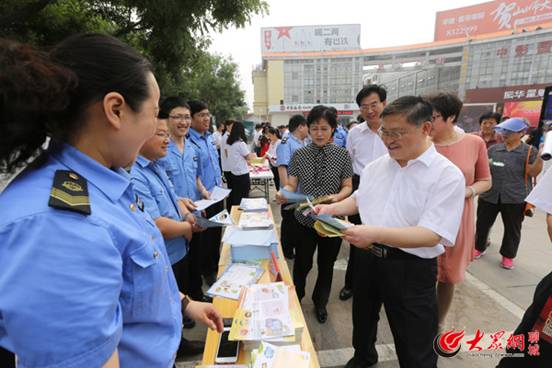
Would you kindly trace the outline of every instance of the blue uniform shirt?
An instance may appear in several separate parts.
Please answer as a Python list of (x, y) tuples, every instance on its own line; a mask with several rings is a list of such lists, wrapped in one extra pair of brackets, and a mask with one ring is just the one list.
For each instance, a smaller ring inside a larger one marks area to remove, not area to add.
[[(161, 234), (148, 214), (141, 211), (136, 203), (136, 195), (127, 173), (123, 169), (110, 170), (71, 146), (52, 146), (44, 164), (38, 168), (24, 170), (0, 195), (0, 345), (18, 355), (18, 367), (101, 367), (117, 348), (121, 367), (172, 367), (181, 336), (181, 310), (179, 294)], [(47, 206), (56, 170), (72, 170), (87, 181), (91, 214), (87, 215)]]
[(306, 145), (306, 142), (302, 142), (296, 138), (293, 134), (289, 134), (287, 137), (283, 138), (277, 148), (277, 155), (276, 166), (284, 166), (288, 167), (292, 157), (296, 150), (302, 148)]
[[(144, 204), (145, 209), (154, 220), (160, 217), (166, 217), (178, 221), (182, 220), (178, 204), (178, 200), (173, 187), (160, 161), (151, 161), (139, 155), (135, 163), (132, 167), (131, 172), (132, 181), (136, 192)], [(174, 264), (186, 256), (187, 248), (187, 241), (185, 237), (180, 236), (172, 239), (165, 239), (165, 242), (170, 261)]]
[(202, 135), (192, 128), (190, 128), (188, 141), (193, 144), (194, 148), (199, 155), (200, 173), (200, 178), (203, 184), (208, 191), (212, 191), (215, 186), (220, 186), (222, 183), (221, 170), (219, 164), (219, 158), (215, 142), (212, 136), (209, 132), (206, 132)]
[(347, 136), (348, 134), (346, 130), (340, 125), (339, 124), (334, 132), (333, 139), (334, 144), (344, 148), (346, 147)]
[(178, 197), (189, 198), (195, 201), (201, 199), (201, 194), (197, 188), (196, 179), (202, 175), (199, 166), (199, 156), (194, 147), (190, 142), (185, 140), (185, 146), (183, 154), (172, 140), (169, 144), (167, 156), (162, 159), (166, 172), (174, 186), (174, 190)]

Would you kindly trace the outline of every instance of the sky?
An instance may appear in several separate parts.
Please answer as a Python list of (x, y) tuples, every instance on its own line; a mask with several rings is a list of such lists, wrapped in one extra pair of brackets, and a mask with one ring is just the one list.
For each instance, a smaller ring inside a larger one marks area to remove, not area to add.
[(361, 48), (368, 48), (406, 45), (433, 41), (436, 12), (486, 2), (485, 0), (423, 0), (417, 1), (403, 0), (366, 1), (358, 0), (269, 0), (269, 14), (252, 18), (251, 24), (241, 29), (229, 29), (221, 34), (211, 33), (212, 43), (209, 51), (231, 57), (239, 66), (240, 81), (242, 88), (246, 93), (246, 101), (251, 111), (253, 99), (253, 87), (251, 73), (254, 67), (262, 63), (260, 31), (261, 27), (340, 24), (361, 24)]

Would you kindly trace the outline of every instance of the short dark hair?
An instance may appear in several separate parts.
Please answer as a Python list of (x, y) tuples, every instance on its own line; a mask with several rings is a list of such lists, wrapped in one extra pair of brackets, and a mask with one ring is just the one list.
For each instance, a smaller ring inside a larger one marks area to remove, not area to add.
[(163, 100), (164, 101), (160, 104), (160, 108), (158, 116), (161, 119), (167, 119), (170, 113), (174, 108), (181, 107), (185, 108), (191, 111), (190, 107), (184, 99), (178, 96), (170, 96)]
[(337, 128), (337, 117), (330, 107), (322, 105), (317, 105), (312, 108), (309, 113), (307, 119), (307, 124), (309, 127), (313, 124), (322, 119), (326, 120), (333, 129)]
[(356, 102), (358, 106), (360, 106), (363, 99), (373, 93), (375, 93), (379, 96), (380, 102), (382, 102), (386, 101), (387, 93), (386, 89), (381, 85), (374, 84), (370, 84), (362, 88), (358, 93), (356, 97)]
[(296, 114), (291, 117), (288, 124), (290, 133), (293, 133), (299, 126), (303, 125), (307, 125), (307, 120), (304, 116), (300, 114)]
[(439, 112), (443, 118), (445, 120), (454, 115), (454, 119), (453, 123), (456, 123), (463, 105), (463, 102), (459, 99), (457, 95), (452, 93), (439, 93), (437, 94), (431, 95), (427, 98), (433, 109)]
[(232, 129), (227, 139), (227, 144), (230, 145), (240, 140), (247, 142), (247, 137), (246, 137), (244, 125), (240, 122), (235, 122), (232, 127)]
[(255, 126), (256, 131), (258, 129), (259, 129), (263, 128), (263, 124), (265, 123), (260, 124), (262, 123), (257, 123)]
[(492, 111), (488, 111), (480, 116), (479, 120), (479, 124), (480, 124), (484, 121), (482, 120), (493, 119), (495, 120), (497, 124), (501, 122), (501, 114)]
[(187, 102), (190, 108), (190, 112), (192, 117), (197, 113), (209, 108), (205, 102), (198, 100), (190, 100)]
[(385, 107), (381, 115), (382, 120), (383, 119), (388, 116), (395, 115), (401, 115), (405, 117), (407, 122), (414, 125), (419, 126), (425, 122), (431, 121), (433, 109), (432, 105), (425, 99), (419, 96), (402, 96), (392, 102)]

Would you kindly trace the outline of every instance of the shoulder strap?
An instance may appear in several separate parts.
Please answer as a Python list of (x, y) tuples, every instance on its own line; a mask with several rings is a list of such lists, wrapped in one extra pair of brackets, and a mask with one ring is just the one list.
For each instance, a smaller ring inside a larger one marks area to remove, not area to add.
[(532, 147), (533, 146), (529, 145), (528, 151), (525, 163), (525, 170), (524, 179), (526, 190), (527, 191), (529, 186), (527, 185), (529, 184), (528, 179), (529, 179), (528, 168)]
[(63, 170), (56, 170), (48, 204), (51, 207), (80, 213), (86, 215), (90, 215), (91, 211), (87, 186), (87, 180), (75, 172)]

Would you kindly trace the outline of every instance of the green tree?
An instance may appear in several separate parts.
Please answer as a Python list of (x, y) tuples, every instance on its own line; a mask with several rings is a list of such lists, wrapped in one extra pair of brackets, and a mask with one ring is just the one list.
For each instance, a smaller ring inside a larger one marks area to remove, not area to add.
[[(208, 33), (213, 31), (220, 32), (229, 27), (242, 27), (249, 23), (253, 14), (264, 14), (269, 10), (265, 0), (74, 0), (2, 0), (0, 4), (0, 36), (12, 38), (44, 46), (52, 45), (70, 34), (81, 32), (106, 32), (124, 40), (145, 54), (154, 64), (157, 78), (163, 90), (172, 91), (183, 91), (178, 87), (186, 84), (184, 77), (189, 78), (191, 74), (197, 79), (205, 79), (196, 75), (196, 70), (203, 64), (199, 61), (207, 59), (206, 51), (210, 41)], [(219, 59), (220, 69), (216, 73), (237, 75), (230, 66), (232, 63), (213, 55), (213, 60)], [(202, 95), (196, 95), (206, 100), (210, 99)]]
[(211, 112), (215, 117), (219, 121), (230, 118), (241, 119), (247, 112), (247, 108), (244, 101), (244, 93), (239, 84), (238, 66), (231, 59), (218, 55), (213, 55), (206, 52), (200, 52), (190, 67), (183, 70), (181, 75), (182, 83), (177, 86), (173, 86), (165, 90), (166, 95), (173, 94), (179, 95), (187, 99), (194, 98), (200, 98), (207, 103)]

